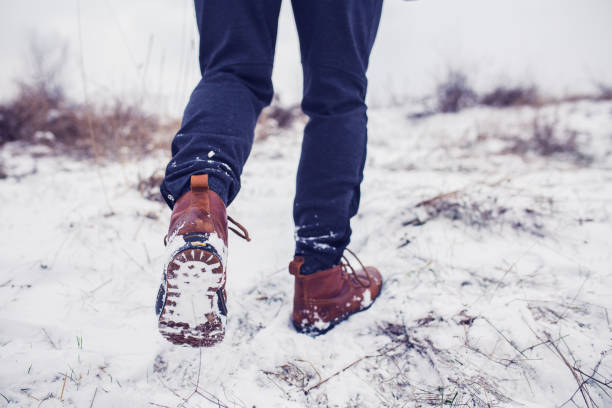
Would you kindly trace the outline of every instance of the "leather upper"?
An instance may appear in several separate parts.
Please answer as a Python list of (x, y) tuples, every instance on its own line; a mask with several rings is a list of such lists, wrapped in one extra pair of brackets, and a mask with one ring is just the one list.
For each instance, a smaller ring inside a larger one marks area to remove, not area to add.
[(191, 190), (186, 193), (177, 200), (171, 216), (168, 237), (175, 235), (183, 235), (191, 233), (209, 233), (216, 232), (227, 247), (228, 230), (226, 210), (224, 202), (218, 194), (209, 189), (208, 180), (208, 175), (191, 175)]
[(301, 274), (300, 269), (304, 262), (303, 257), (296, 256), (289, 266), (289, 271), (295, 277), (294, 300), (292, 319), (297, 328), (307, 330), (311, 327), (325, 327), (325, 323), (334, 323), (368, 307), (380, 293), (382, 282), (382, 277), (379, 271), (374, 267), (369, 266), (361, 269), (355, 270), (353, 274), (350, 268), (342, 264), (308, 275)]

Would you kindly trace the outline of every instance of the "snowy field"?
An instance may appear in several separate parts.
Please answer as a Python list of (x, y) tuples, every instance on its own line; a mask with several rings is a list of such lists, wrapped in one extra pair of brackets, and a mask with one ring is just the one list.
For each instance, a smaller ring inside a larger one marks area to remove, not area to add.
[(225, 342), (215, 348), (201, 350), (171, 346), (158, 335), (153, 303), (161, 276), (163, 241), (171, 212), (161, 203), (144, 199), (135, 186), (166, 164), (166, 155), (103, 165), (48, 155), (45, 149), (6, 144), (0, 152), (4, 176), (0, 182), (0, 407), (341, 407), (610, 407), (612, 370), (610, 309), (612, 300), (612, 102), (576, 102), (543, 108), (473, 109), (459, 113), (411, 119), (405, 106), (371, 111), (369, 151), (360, 212), (353, 222), (354, 235), (351, 246), (366, 264), (376, 265), (386, 279), (381, 296), (369, 311), (353, 317), (317, 339), (296, 333), (290, 325), (293, 283), (287, 269), (293, 250), (291, 208), (302, 123), (257, 142), (243, 176), (243, 189), (228, 213), (247, 227), (254, 241), (247, 243), (230, 234), (228, 278), (228, 329)]

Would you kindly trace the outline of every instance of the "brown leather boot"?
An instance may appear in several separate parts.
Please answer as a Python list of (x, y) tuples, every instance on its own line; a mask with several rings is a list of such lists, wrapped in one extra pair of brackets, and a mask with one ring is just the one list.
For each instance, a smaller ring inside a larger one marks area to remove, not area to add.
[(380, 272), (374, 267), (365, 267), (359, 260), (352, 251), (347, 249), (357, 260), (361, 266), (360, 270), (355, 270), (344, 256), (342, 263), (331, 268), (307, 275), (301, 275), (300, 269), (304, 262), (304, 257), (296, 256), (289, 266), (289, 272), (295, 276), (294, 303), (292, 319), (293, 324), (297, 331), (313, 335), (323, 334), (351, 315), (364, 310), (370, 307), (379, 294), (382, 286), (382, 278)]
[[(157, 299), (156, 307), (159, 331), (166, 339), (175, 344), (183, 344), (195, 347), (211, 346), (224, 339), (227, 312), (225, 287), (228, 228), (228, 219), (224, 202), (217, 194), (209, 189), (207, 175), (192, 175), (191, 179), (190, 190), (177, 201), (172, 212), (166, 243), (168, 257)], [(245, 234), (244, 238), (249, 239), (246, 231), (238, 224)]]

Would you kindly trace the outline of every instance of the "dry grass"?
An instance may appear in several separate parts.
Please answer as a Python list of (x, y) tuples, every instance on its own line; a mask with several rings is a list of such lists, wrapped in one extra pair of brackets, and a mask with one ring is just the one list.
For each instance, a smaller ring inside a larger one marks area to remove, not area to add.
[(176, 129), (178, 123), (171, 121), (162, 121), (157, 115), (146, 113), (137, 105), (131, 105), (119, 100), (105, 104), (85, 102), (76, 102), (67, 98), (62, 83), (63, 71), (67, 58), (67, 47), (53, 43), (49, 43), (34, 35), (28, 44), (26, 64), (29, 70), (24, 73), (24, 80), (17, 81), (17, 93), (12, 99), (0, 105), (0, 146), (6, 143), (18, 141), (27, 144), (44, 145), (49, 147), (52, 153), (71, 155), (78, 158), (101, 158), (114, 160), (126, 157), (139, 157), (161, 147), (169, 147), (169, 137)]
[(607, 101), (612, 100), (612, 84), (599, 83), (595, 85), (598, 90), (597, 100), (603, 101)]
[(502, 86), (504, 85), (496, 87), (491, 91), (480, 96), (479, 101), (480, 105), (502, 108), (518, 106), (538, 106), (543, 103), (536, 86), (523, 86), (519, 85), (511, 86)]
[(163, 169), (159, 169), (155, 171), (148, 177), (140, 177), (137, 185), (137, 189), (143, 197), (151, 201), (164, 202), (161, 193), (160, 195), (159, 187), (163, 181), (165, 173)]
[(307, 119), (301, 109), (299, 104), (284, 106), (280, 103), (280, 99), (278, 95), (275, 95), (272, 104), (263, 110), (258, 120), (255, 132), (255, 141), (259, 141), (264, 140), (271, 136), (277, 135), (282, 130), (290, 128), (296, 123), (299, 122), (305, 123)]
[[(489, 408), (510, 402), (496, 383), (496, 379), (468, 372), (461, 360), (465, 358), (454, 350), (438, 348), (426, 333), (446, 326), (449, 331), (453, 327), (464, 327), (467, 332), (477, 317), (468, 315), (464, 311), (451, 320), (431, 313), (410, 323), (404, 322), (382, 322), (378, 329), (379, 333), (389, 338), (393, 344), (402, 346), (385, 355), (386, 361), (379, 361), (389, 373), (396, 372), (395, 376), (387, 380), (384, 387), (389, 387), (388, 392), (395, 388), (392, 395), (403, 394), (399, 401), (410, 401), (414, 406), (485, 407)], [(429, 381), (416, 380), (407, 375), (413, 367), (430, 368)], [(436, 376), (439, 382), (436, 386)]]
[(434, 101), (432, 109), (427, 109), (423, 112), (412, 115), (416, 118), (424, 117), (436, 113), (454, 113), (477, 106), (487, 106), (497, 108), (507, 108), (521, 106), (541, 107), (547, 105), (559, 104), (565, 102), (575, 102), (584, 100), (595, 101), (612, 100), (612, 86), (600, 83), (595, 84), (595, 91), (591, 93), (570, 94), (559, 97), (543, 96), (534, 84), (500, 84), (487, 91), (480, 93), (475, 90), (468, 75), (460, 69), (449, 69), (445, 78), (440, 80), (434, 91)]
[(472, 107), (476, 104), (478, 98), (476, 93), (472, 87), (466, 74), (458, 70), (449, 70), (447, 76), (436, 88), (436, 97), (437, 111), (444, 113), (454, 113), (467, 108)]
[(475, 91), (467, 74), (458, 69), (449, 69), (447, 75), (436, 87), (435, 93), (436, 103), (436, 112), (447, 113), (453, 113), (479, 105), (500, 108), (504, 108), (518, 106), (538, 106), (542, 104), (543, 100), (537, 89), (534, 85), (499, 85), (495, 87), (490, 91), (480, 95)]
[(592, 156), (582, 151), (580, 143), (578, 143), (579, 132), (561, 125), (558, 115), (545, 115), (537, 113), (527, 127), (527, 137), (511, 136), (502, 138), (509, 142), (509, 146), (502, 151), (503, 154), (516, 154), (522, 156), (533, 154), (543, 157), (555, 157), (568, 160), (580, 165), (589, 165), (593, 160)]
[(119, 101), (109, 106), (97, 106), (75, 103), (68, 100), (60, 89), (41, 84), (32, 84), (20, 83), (18, 94), (10, 101), (0, 106), (0, 145), (8, 142), (19, 141), (29, 144), (37, 144), (49, 146), (54, 153), (71, 155), (80, 158), (99, 158), (118, 159), (122, 157), (146, 154), (170, 143), (162, 136), (170, 133), (175, 124), (163, 123), (158, 117), (144, 112), (137, 107), (126, 105)]
[[(384, 320), (374, 330), (374, 334), (388, 338), (388, 342), (381, 347), (357, 358), (353, 361), (322, 377), (324, 366), (319, 369), (313, 363), (303, 360), (295, 360), (262, 372), (270, 382), (278, 388), (290, 399), (295, 400), (298, 394), (303, 393), (315, 406), (326, 406), (320, 402), (325, 399), (325, 391), (321, 386), (336, 387), (343, 383), (345, 377), (367, 377), (367, 382), (376, 392), (381, 406), (392, 407), (414, 406), (419, 407), (433, 406), (442, 407), (488, 407), (503, 406), (511, 401), (501, 390), (496, 379), (465, 372), (465, 356), (455, 351), (442, 349), (436, 346), (428, 334), (432, 330), (436, 330), (442, 327), (456, 327), (469, 329), (477, 317), (467, 315), (464, 311), (454, 319), (447, 319), (431, 313), (410, 323)], [(346, 406), (358, 406), (359, 394), (356, 394)], [(414, 377), (415, 372), (421, 373)]]
[(552, 214), (553, 208), (552, 199), (544, 203), (533, 201), (533, 206), (518, 205), (512, 202), (505, 202), (494, 194), (495, 188), (488, 186), (483, 186), (477, 191), (455, 191), (438, 195), (429, 199), (422, 201), (415, 205), (416, 214), (411, 218), (403, 223), (404, 226), (420, 226), (435, 219), (442, 218), (461, 223), (469, 227), (477, 229), (491, 228), (495, 226), (502, 227), (507, 225), (517, 231), (524, 232), (537, 236), (544, 236), (542, 217)]

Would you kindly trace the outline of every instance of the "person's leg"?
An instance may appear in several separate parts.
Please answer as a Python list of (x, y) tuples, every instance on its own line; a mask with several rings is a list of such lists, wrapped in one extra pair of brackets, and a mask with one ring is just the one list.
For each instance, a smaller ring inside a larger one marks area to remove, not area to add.
[(270, 103), (273, 93), (271, 76), (277, 30), (278, 17), (281, 0), (195, 0), (195, 9), (200, 38), (199, 59), (202, 78), (194, 90), (184, 113), (182, 124), (172, 143), (172, 158), (167, 167), (165, 177), (160, 191), (171, 209), (176, 202), (189, 188), (190, 175), (208, 173), (210, 187), (228, 205), (239, 191), (242, 168), (251, 150), (255, 125), (262, 108)]
[(366, 73), (369, 57), (375, 38), (381, 13), (382, 0), (292, 0), (293, 8), (299, 36), (304, 77), (304, 93), (302, 108), (310, 119), (305, 129), (297, 177), (297, 184), (294, 205), (294, 218), (296, 229), (296, 243), (295, 256), (304, 256), (305, 262), (301, 269), (302, 274), (312, 273), (338, 264), (344, 250), (350, 239), (350, 218), (357, 213), (366, 152), (366, 127), (367, 121), (365, 100), (367, 84)]
[(227, 220), (226, 207), (238, 193), (242, 168), (251, 149), (255, 124), (262, 108), (270, 102), (273, 93), (271, 78), (280, 0), (195, 0), (195, 7), (200, 37), (200, 62), (202, 79), (193, 92), (184, 114), (182, 125), (172, 144), (172, 159), (167, 168), (161, 191), (172, 210), (166, 242), (167, 259), (155, 307), (160, 332), (169, 342), (198, 347), (215, 345), (224, 338), (227, 314), (226, 289)]

